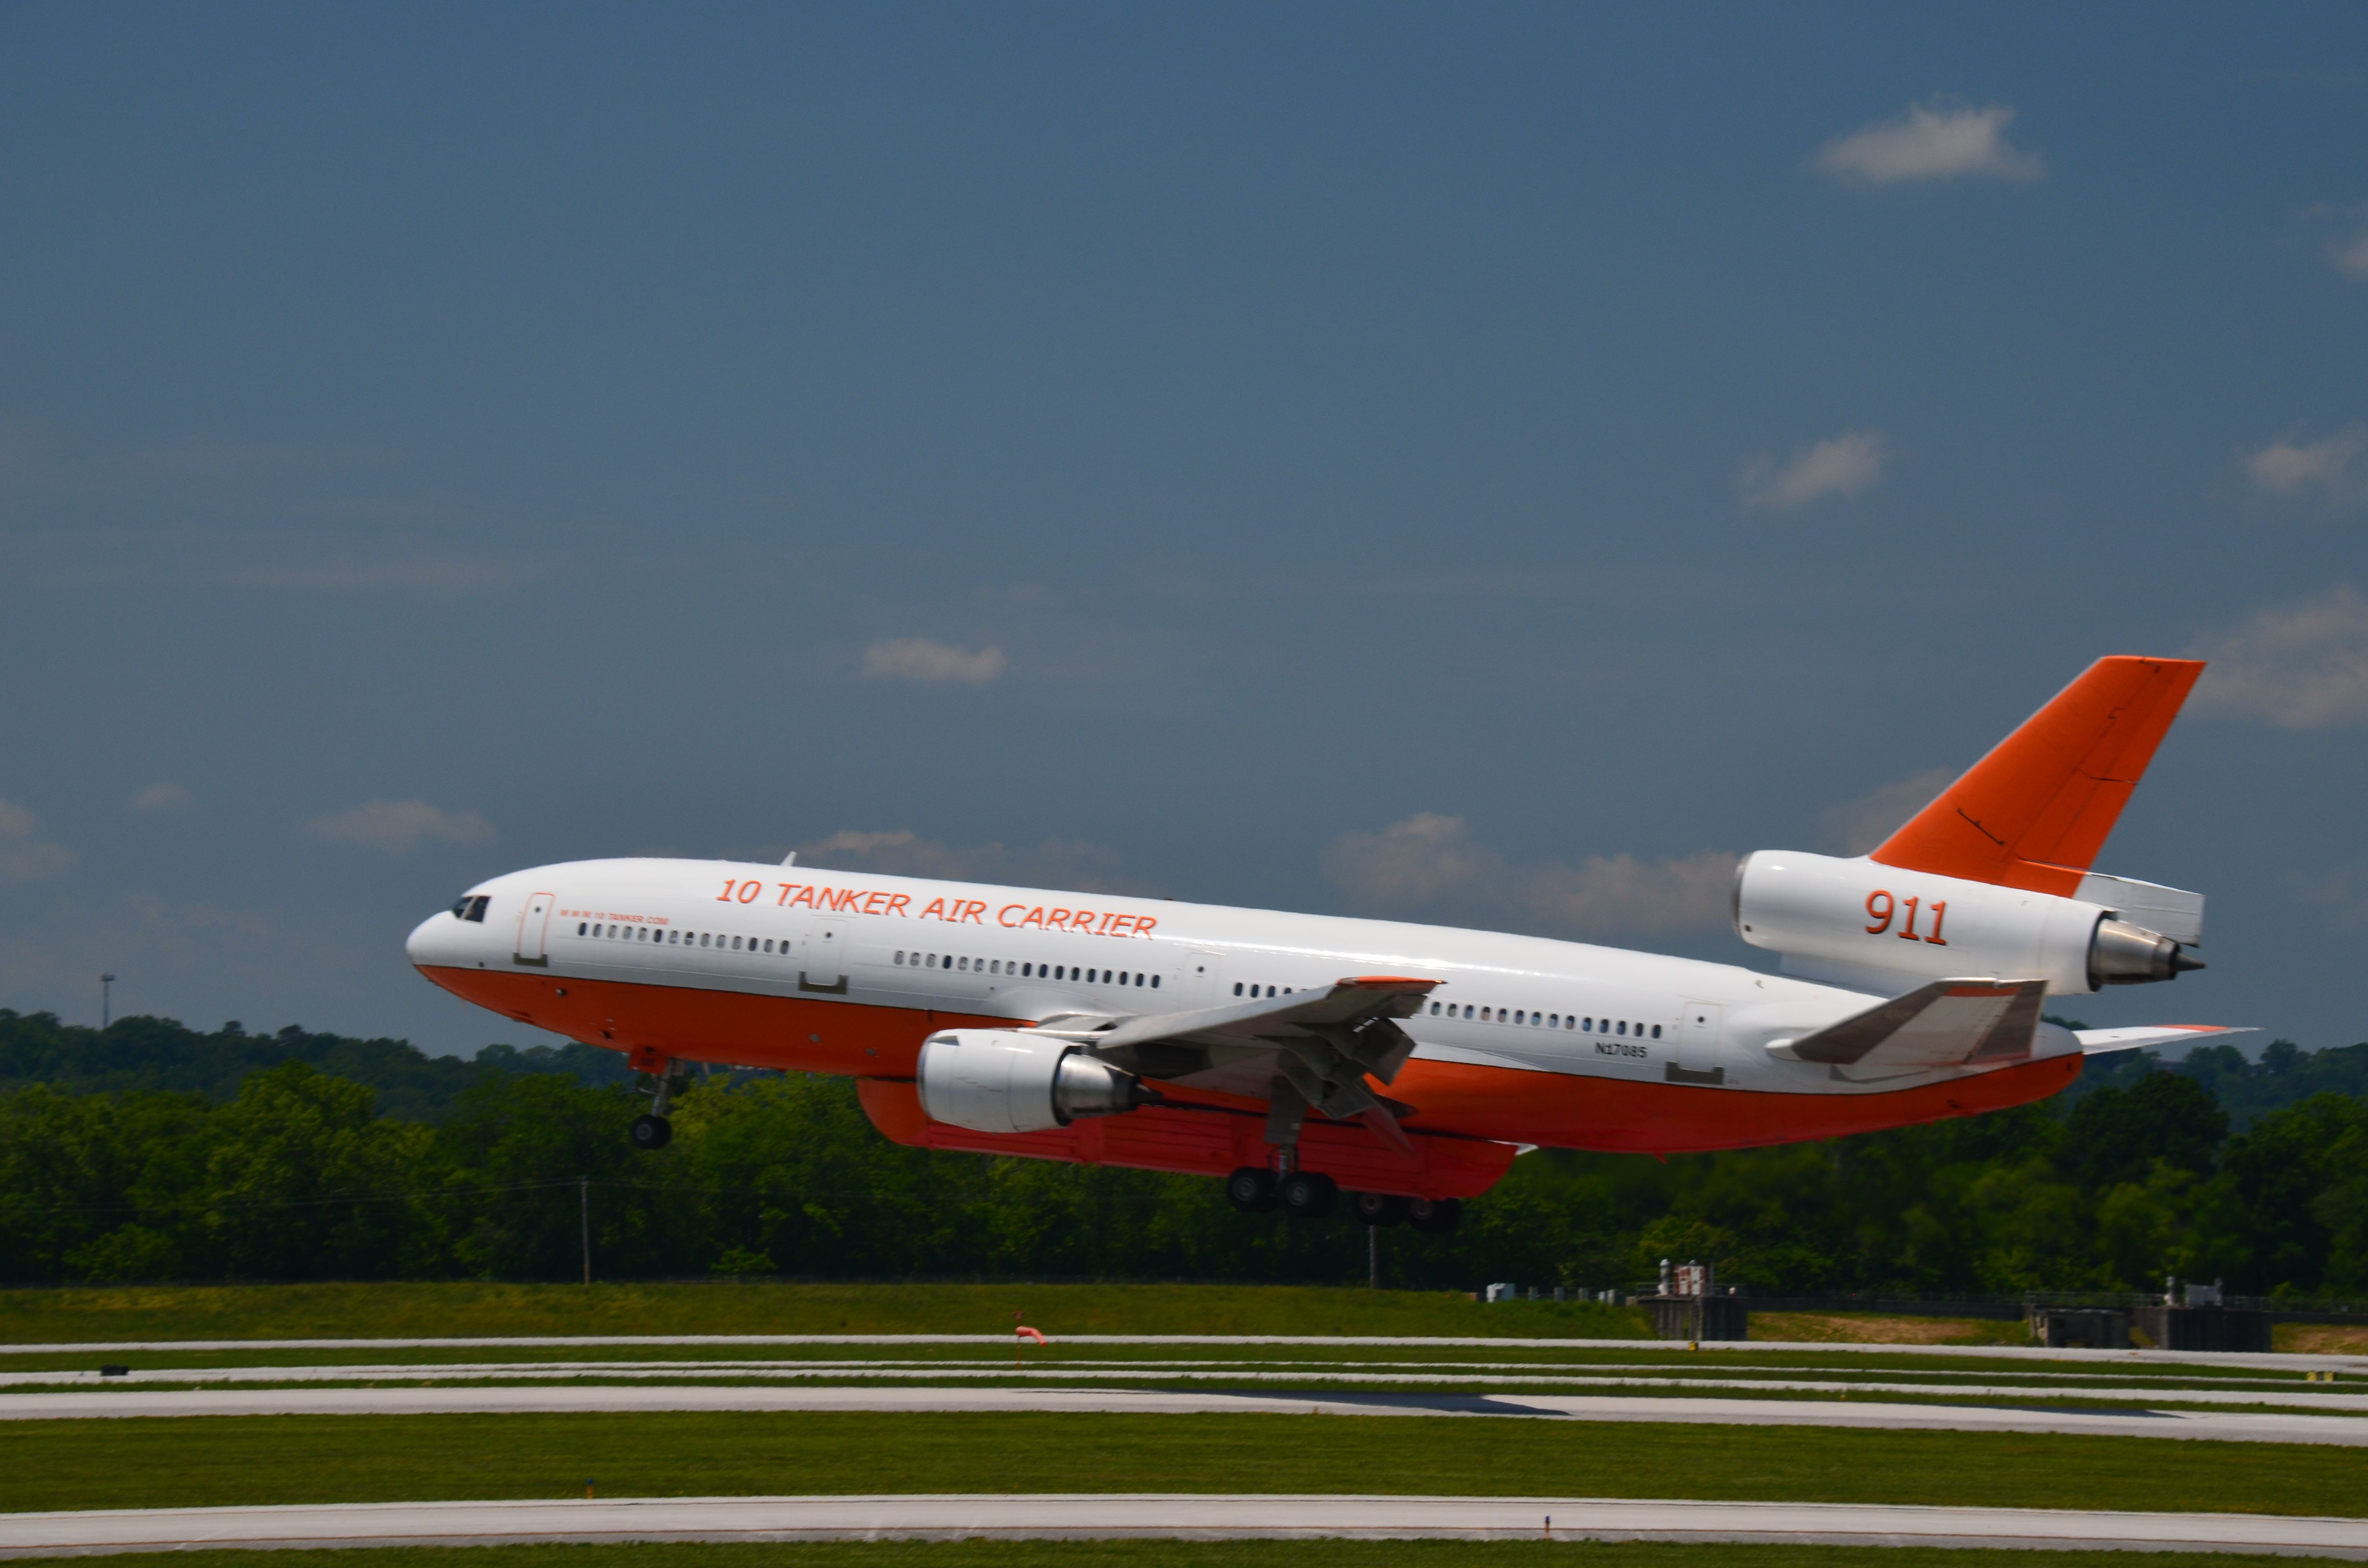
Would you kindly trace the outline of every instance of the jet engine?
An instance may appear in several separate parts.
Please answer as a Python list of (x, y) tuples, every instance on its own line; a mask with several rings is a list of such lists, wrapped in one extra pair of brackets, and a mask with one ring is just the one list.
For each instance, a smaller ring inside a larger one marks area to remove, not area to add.
[(923, 1109), (933, 1119), (983, 1132), (1011, 1133), (1052, 1130), (1079, 1118), (1131, 1111), (1159, 1097), (1142, 1079), (1087, 1054), (1074, 1042), (1015, 1030), (960, 1029), (930, 1036), (920, 1054), (916, 1086)]
[[(1840, 858), (1788, 851), (1759, 851), (1738, 866), (1732, 906), (1736, 928), (1745, 942), (1785, 955), (1787, 971), (1870, 988), (1896, 987), (1901, 975), (1922, 981), (1944, 978), (2045, 979), (2051, 994), (2082, 994), (2114, 985), (2166, 981), (2205, 966), (2175, 937), (2120, 917), (2124, 909), (2089, 900), (1908, 870), (1864, 858)], [(2080, 892), (2130, 892), (2132, 903), (2180, 918), (2186, 941), (2200, 937), (2201, 897), (2112, 877), (2089, 877)]]

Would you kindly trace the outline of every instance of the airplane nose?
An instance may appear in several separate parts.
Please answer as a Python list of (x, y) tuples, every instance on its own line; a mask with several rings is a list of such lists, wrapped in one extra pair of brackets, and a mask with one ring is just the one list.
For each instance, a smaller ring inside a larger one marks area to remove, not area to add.
[(430, 916), (419, 924), (405, 940), (406, 956), (416, 967), (427, 967), (438, 961), (445, 945), (438, 940), (439, 927), (454, 925), (454, 918), (448, 910)]

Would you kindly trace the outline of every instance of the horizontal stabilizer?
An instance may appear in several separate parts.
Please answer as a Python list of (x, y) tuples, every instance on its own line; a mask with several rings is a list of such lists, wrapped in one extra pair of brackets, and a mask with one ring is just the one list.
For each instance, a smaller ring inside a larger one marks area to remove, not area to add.
[(2028, 1057), (2047, 988), (2043, 980), (1944, 979), (1931, 983), (1802, 1038), (1770, 1042), (1769, 1051), (1782, 1058), (1829, 1064), (1849, 1076), (1885, 1075), (1959, 1066), (1976, 1066)]
[(2135, 1049), (2193, 1043), (2209, 1037), (2237, 1033), (2260, 1032), (2255, 1027), (2189, 1026), (2157, 1026), (2083, 1030), (2074, 1031), (2084, 1055), (2108, 1053)]

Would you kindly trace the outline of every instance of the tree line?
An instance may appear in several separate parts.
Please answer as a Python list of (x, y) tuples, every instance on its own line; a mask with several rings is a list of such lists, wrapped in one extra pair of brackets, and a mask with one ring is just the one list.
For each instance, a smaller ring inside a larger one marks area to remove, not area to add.
[[(192, 1031), (164, 1019), (127, 1019), (102, 1032), (0, 1011), (0, 1281), (578, 1278), (586, 1221), (599, 1278), (774, 1275), (816, 1278), (1098, 1278), (1350, 1283), (1366, 1278), (1366, 1233), (1343, 1218), (1310, 1223), (1233, 1212), (1212, 1182), (1149, 1173), (910, 1150), (887, 1142), (862, 1116), (849, 1081), (769, 1073), (698, 1078), (675, 1105), (675, 1142), (655, 1155), (632, 1152), (622, 1131), (640, 1103), (612, 1052), (492, 1047), (474, 1062), (427, 1058), (401, 1042)], [(1724, 1280), (1763, 1292), (2013, 1293), (2027, 1290), (2140, 1290), (2174, 1272), (2254, 1295), (2368, 1292), (2368, 1098), (2328, 1089), (2260, 1111), (2239, 1131), (2206, 1080), (2262, 1087), (2280, 1073), (2310, 1088), (2368, 1060), (2366, 1046), (2208, 1062), (2204, 1074), (2126, 1060), (2056, 1100), (2002, 1113), (1808, 1144), (1668, 1159), (1543, 1151), (1522, 1158), (1451, 1237), (1384, 1232), (1384, 1283), (1468, 1288), (1497, 1278), (1591, 1289), (1629, 1288), (1666, 1256), (1715, 1260)]]

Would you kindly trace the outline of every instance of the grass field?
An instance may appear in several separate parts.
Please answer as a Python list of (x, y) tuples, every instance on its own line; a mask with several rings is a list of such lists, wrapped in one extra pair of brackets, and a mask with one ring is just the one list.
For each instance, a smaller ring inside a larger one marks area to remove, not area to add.
[(2368, 1455), (2354, 1448), (1987, 1433), (1278, 1415), (652, 1413), (629, 1415), (268, 1416), (0, 1423), (0, 1510), (580, 1496), (588, 1480), (604, 1495), (1065, 1491), (1383, 1493), (1780, 1500), (2368, 1516)]
[[(1500, 1568), (2132, 1568), (2129, 1553), (2111, 1551), (1999, 1551), (1908, 1547), (1841, 1548), (1804, 1546), (1601, 1543), (1290, 1540), (1210, 1542), (1111, 1540), (1065, 1541), (564, 1545), (314, 1551), (197, 1551), (174, 1553), (195, 1568), (1461, 1568), (1467, 1563)], [(2155, 1552), (2143, 1558), (2144, 1568), (2230, 1568), (2226, 1555)]]
[(2033, 1342), (2022, 1320), (1946, 1319), (1861, 1313), (1754, 1312), (1749, 1320), (1749, 1335), (1752, 1340), (1839, 1343), (2025, 1346)]
[(847, 1285), (697, 1283), (579, 1286), (429, 1282), (217, 1287), (128, 1287), (0, 1290), (0, 1344), (173, 1339), (585, 1335), (1008, 1333), (1016, 1311), (1050, 1334), (1275, 1334), (1645, 1338), (1649, 1331), (1641, 1311), (1577, 1303), (1476, 1303), (1463, 1294), (1302, 1287), (1170, 1285)]

